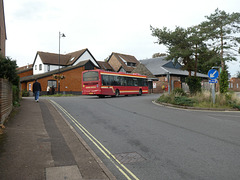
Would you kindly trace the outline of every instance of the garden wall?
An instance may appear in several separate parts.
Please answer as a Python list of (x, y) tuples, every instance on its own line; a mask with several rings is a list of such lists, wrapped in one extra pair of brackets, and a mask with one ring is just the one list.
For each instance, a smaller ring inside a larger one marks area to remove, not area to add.
[(13, 107), (12, 102), (12, 85), (8, 80), (0, 78), (0, 124), (3, 124), (4, 122), (11, 112)]

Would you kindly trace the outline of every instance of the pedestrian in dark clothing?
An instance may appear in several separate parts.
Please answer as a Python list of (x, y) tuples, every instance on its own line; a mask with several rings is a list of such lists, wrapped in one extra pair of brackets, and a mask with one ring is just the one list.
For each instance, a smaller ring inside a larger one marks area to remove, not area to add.
[(39, 95), (41, 91), (41, 84), (36, 80), (38, 79), (36, 79), (33, 85), (33, 90), (35, 97), (35, 101), (38, 102), (39, 100)]
[(54, 95), (55, 91), (55, 89), (53, 85), (51, 91), (52, 89), (52, 95)]

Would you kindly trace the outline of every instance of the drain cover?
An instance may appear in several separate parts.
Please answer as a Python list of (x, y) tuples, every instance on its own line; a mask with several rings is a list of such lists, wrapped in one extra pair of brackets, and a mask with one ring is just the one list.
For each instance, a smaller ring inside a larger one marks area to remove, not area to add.
[(125, 164), (137, 162), (143, 161), (146, 159), (144, 158), (139, 154), (135, 152), (129, 152), (131, 153), (126, 153), (116, 154), (114, 155), (118, 161), (119, 161), (123, 164)]

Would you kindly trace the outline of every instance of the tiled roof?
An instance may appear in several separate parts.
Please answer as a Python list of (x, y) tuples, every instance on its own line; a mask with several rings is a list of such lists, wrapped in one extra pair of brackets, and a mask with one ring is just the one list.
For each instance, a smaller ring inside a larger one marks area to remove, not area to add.
[[(134, 68), (139, 64), (139, 62), (134, 56), (130, 55), (122, 54), (113, 52), (110, 57), (111, 59), (111, 56), (115, 56), (121, 64), (122, 66), (116, 71), (118, 71), (122, 68), (126, 69), (125, 70), (125, 71), (130, 72), (132, 72)], [(129, 63), (127, 62), (131, 63), (135, 63), (137, 65), (134, 67), (131, 67), (126, 65), (126, 63)]]
[(145, 65), (144, 65), (140, 63), (136, 68), (136, 69), (133, 70), (132, 73), (138, 73), (142, 75), (145, 75), (149, 78), (157, 78), (151, 73), (152, 72), (148, 70)]
[(108, 71), (114, 71), (112, 67), (110, 66), (108, 62), (102, 61), (98, 61), (98, 63), (100, 66), (100, 68)]
[(69, 55), (64, 55), (60, 54), (60, 64), (59, 61), (59, 54), (51, 53), (46, 52), (38, 51), (38, 53), (37, 53), (40, 57), (43, 63), (46, 64), (57, 65), (59, 64), (63, 66), (66, 66), (68, 62), (69, 61), (71, 56)]
[(16, 68), (17, 71), (23, 71), (27, 70), (32, 69), (33, 64), (30, 64), (28, 65)]
[(40, 74), (35, 75), (27, 76), (20, 78), (20, 82), (29, 81), (35, 80), (36, 78), (38, 79), (52, 75), (60, 72), (60, 73), (71, 70), (77, 68), (81, 67), (85, 65), (89, 62), (91, 62), (93, 64), (90, 60), (84, 60), (86, 61), (82, 61), (78, 63), (78, 64), (74, 66), (70, 66), (66, 67), (60, 69), (60, 71), (58, 70), (50, 71), (46, 73)]
[(67, 65), (71, 65), (75, 63), (77, 60), (87, 49), (84, 49), (70, 53), (66, 54), (67, 55), (71, 56), (70, 57), (69, 62), (68, 60)]
[[(60, 54), (60, 65), (62, 66), (66, 66), (74, 64), (78, 59), (87, 49), (83, 49), (78, 51), (77, 51), (63, 55), (64, 54)], [(40, 57), (43, 63), (45, 64), (58, 65), (59, 63), (59, 54), (46, 52), (38, 51), (37, 53)]]

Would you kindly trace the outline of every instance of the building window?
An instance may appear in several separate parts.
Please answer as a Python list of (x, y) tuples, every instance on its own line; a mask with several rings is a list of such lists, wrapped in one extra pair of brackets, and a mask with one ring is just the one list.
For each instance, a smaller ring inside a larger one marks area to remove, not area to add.
[(237, 82), (237, 90), (239, 88), (239, 84)]
[(39, 69), (41, 72), (42, 68), (42, 64), (39, 64)]
[(35, 70), (37, 70), (37, 65), (35, 65)]
[(136, 66), (136, 63), (128, 62), (127, 61), (127, 66), (134, 67)]
[(56, 88), (57, 87), (57, 83), (56, 80), (48, 80), (48, 85), (49, 87), (53, 87)]

